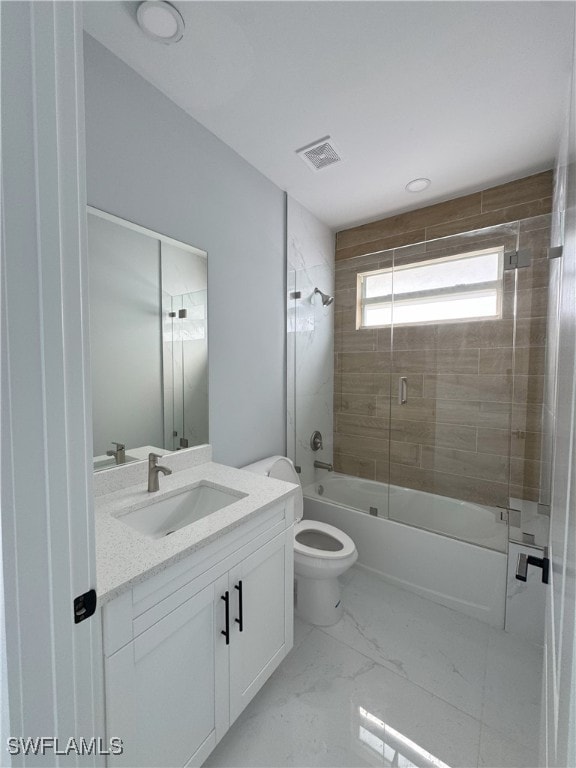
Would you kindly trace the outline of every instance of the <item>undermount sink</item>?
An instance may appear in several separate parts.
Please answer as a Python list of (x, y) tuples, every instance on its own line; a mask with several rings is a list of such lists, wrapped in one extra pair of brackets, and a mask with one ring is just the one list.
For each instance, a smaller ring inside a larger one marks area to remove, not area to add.
[(164, 537), (213, 513), (245, 497), (247, 494), (227, 488), (218, 488), (206, 483), (201, 483), (196, 486), (180, 493), (143, 506), (117, 518), (123, 523), (153, 539)]

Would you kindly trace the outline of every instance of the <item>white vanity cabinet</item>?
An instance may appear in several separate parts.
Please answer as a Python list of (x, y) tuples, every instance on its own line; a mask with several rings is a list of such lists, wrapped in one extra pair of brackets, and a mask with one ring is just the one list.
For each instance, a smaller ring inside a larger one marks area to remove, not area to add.
[(237, 614), (231, 627), (231, 636), (229, 649), (230, 673), (230, 722), (233, 722), (285, 656), (286, 639), (285, 630), (286, 587), (293, 592), (293, 584), (285, 582), (287, 570), (292, 580), (292, 567), (286, 568), (285, 555), (288, 548), (293, 562), (292, 541), (289, 545), (281, 534), (258, 549), (236, 566), (230, 573), (231, 599), (237, 603)]
[(124, 755), (108, 757), (108, 766), (176, 766), (201, 765), (221, 737), (293, 646), (293, 553), (292, 502), (291, 498), (261, 513), (162, 572), (127, 591), (103, 607), (105, 689), (107, 738), (117, 737), (123, 740)]
[(209, 585), (141, 634), (105, 661), (107, 731), (122, 739), (125, 751), (123, 757), (109, 757), (109, 765), (154, 766), (184, 766), (204, 747), (210, 749), (215, 743), (215, 659), (213, 610), (215, 585)]

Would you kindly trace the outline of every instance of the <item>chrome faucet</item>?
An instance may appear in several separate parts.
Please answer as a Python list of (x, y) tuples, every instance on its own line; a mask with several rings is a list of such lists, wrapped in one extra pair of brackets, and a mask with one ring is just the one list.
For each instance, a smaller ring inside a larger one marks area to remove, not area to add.
[(125, 449), (125, 445), (121, 443), (115, 442), (111, 443), (116, 446), (116, 450), (109, 449), (106, 453), (107, 456), (114, 457), (116, 465), (124, 464), (126, 459)]
[(157, 492), (159, 489), (159, 473), (166, 475), (172, 474), (172, 470), (166, 467), (158, 465), (158, 460), (163, 457), (154, 453), (150, 453), (148, 459), (148, 492)]
[(314, 467), (319, 469), (323, 469), (328, 471), (330, 472), (334, 471), (333, 469), (333, 465), (331, 464), (320, 461), (315, 460), (314, 463)]

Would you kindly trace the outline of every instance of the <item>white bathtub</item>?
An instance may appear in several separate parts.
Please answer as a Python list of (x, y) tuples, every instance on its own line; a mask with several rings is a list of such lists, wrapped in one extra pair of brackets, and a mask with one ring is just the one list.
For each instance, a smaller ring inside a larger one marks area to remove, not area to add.
[[(304, 488), (305, 517), (332, 524), (343, 530), (355, 541), (359, 554), (358, 564), (376, 572), (394, 584), (411, 590), (442, 604), (499, 627), (504, 627), (507, 559), (507, 525), (500, 521), (500, 510), (427, 493), (348, 476), (328, 473), (322, 480)], [(378, 510), (378, 516), (367, 514), (371, 508)]]

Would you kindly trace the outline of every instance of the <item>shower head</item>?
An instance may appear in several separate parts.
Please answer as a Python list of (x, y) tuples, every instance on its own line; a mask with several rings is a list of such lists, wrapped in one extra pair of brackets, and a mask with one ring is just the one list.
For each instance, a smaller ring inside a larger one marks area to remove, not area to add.
[(328, 306), (332, 304), (334, 300), (334, 297), (326, 294), (316, 287), (314, 290), (314, 294), (319, 294), (321, 297), (323, 306)]

